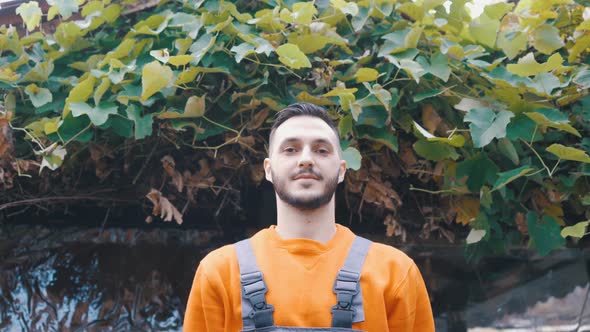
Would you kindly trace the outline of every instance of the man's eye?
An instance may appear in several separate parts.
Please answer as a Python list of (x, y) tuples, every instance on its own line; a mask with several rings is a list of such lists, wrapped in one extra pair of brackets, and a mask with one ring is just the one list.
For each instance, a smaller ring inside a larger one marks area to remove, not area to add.
[(318, 152), (321, 154), (325, 154), (329, 153), (329, 150), (321, 148), (322, 149), (318, 149)]
[(292, 147), (288, 147), (284, 149), (284, 153), (285, 152), (291, 153), (296, 151), (296, 149)]

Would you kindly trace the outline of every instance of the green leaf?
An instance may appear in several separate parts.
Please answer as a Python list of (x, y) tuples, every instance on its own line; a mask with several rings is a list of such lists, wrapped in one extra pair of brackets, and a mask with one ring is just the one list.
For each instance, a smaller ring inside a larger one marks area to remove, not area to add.
[(567, 82), (562, 84), (557, 76), (556, 76), (551, 73), (540, 73), (534, 77), (531, 83), (529, 83), (527, 87), (529, 91), (541, 96), (551, 96), (554, 89), (568, 85)]
[(556, 50), (563, 47), (565, 45), (560, 35), (560, 31), (554, 26), (545, 24), (536, 28), (533, 34), (533, 44), (536, 49), (542, 53), (547, 55), (552, 54)]
[(71, 139), (73, 139), (78, 142), (84, 143), (89, 141), (94, 135), (93, 131), (87, 128), (91, 123), (89, 118), (85, 116), (83, 117), (74, 117), (71, 112), (64, 116), (59, 126), (57, 133), (52, 134), (47, 137), (53, 140), (57, 140), (60, 139), (67, 142)]
[(526, 50), (527, 46), (528, 38), (528, 34), (518, 31), (509, 31), (507, 32), (500, 32), (498, 37), (497, 42), (498, 47), (502, 49), (508, 58), (511, 59), (515, 58), (520, 52)]
[(585, 33), (575, 39), (575, 42), (569, 51), (570, 51), (570, 53), (568, 57), (568, 62), (573, 63), (575, 62), (582, 52), (584, 52), (589, 46), (590, 48), (590, 34)]
[(462, 147), (465, 143), (465, 138), (461, 135), (454, 135), (450, 137), (437, 137), (431, 134), (425, 129), (416, 122), (412, 120), (414, 126), (422, 136), (431, 142), (440, 142), (448, 144), (455, 147)]
[(448, 63), (448, 56), (440, 52), (436, 52), (431, 56), (430, 66), (426, 70), (430, 73), (439, 78), (445, 82), (447, 82), (449, 78), (451, 73), (451, 69)]
[(573, 226), (569, 226), (565, 227), (561, 230), (560, 235), (564, 238), (568, 237), (568, 236), (577, 238), (581, 238), (585, 236), (586, 234), (587, 228), (590, 223), (590, 221), (582, 221), (584, 222), (579, 222)]
[(28, 82), (44, 82), (48, 81), (49, 77), (53, 72), (55, 67), (52, 61), (48, 61), (46, 62), (38, 62), (33, 69), (32, 69), (22, 78), (21, 83)]
[(35, 83), (29, 85), (25, 88), (25, 92), (31, 99), (32, 104), (36, 107), (40, 107), (48, 103), (52, 102), (53, 98), (52, 94), (48, 89), (44, 88), (39, 88)]
[(456, 174), (457, 180), (467, 176), (468, 178), (466, 182), (468, 189), (472, 192), (479, 192), (482, 187), (486, 184), (494, 184), (498, 176), (499, 168), (495, 163), (484, 154), (481, 153), (469, 159), (464, 160), (457, 165)]
[(190, 55), (177, 55), (175, 56), (171, 56), (169, 59), (169, 63), (175, 66), (182, 66), (186, 65), (192, 61), (194, 60), (194, 56)]
[(215, 45), (216, 39), (216, 35), (210, 34), (204, 34), (192, 44), (189, 50), (195, 58), (192, 63), (194, 65), (198, 65), (203, 58), (211, 48)]
[(105, 92), (108, 90), (111, 85), (109, 78), (105, 77), (103, 77), (100, 84), (99, 85), (96, 89), (94, 93), (94, 104), (96, 105), (100, 104), (100, 101)]
[(442, 93), (443, 92), (442, 90), (437, 88), (431, 91), (427, 91), (418, 93), (414, 95), (413, 100), (414, 102), (418, 102), (423, 100), (429, 98), (436, 96)]
[(473, 244), (478, 242), (482, 240), (485, 236), (487, 232), (485, 231), (487, 230), (471, 229), (466, 239), (466, 243), (469, 244)]
[(376, 80), (379, 76), (379, 72), (377, 70), (370, 68), (361, 68), (355, 73), (355, 78), (358, 83), (364, 82), (368, 82)]
[(565, 244), (565, 240), (560, 234), (561, 228), (554, 218), (549, 215), (543, 215), (540, 222), (536, 213), (530, 210), (527, 214), (527, 225), (532, 244), (536, 247), (540, 255), (543, 256), (547, 255), (552, 250), (561, 247)]
[(480, 202), (481, 206), (482, 206), (489, 209), (493, 203), (493, 199), (492, 194), (489, 187), (487, 186), (483, 186), (480, 191)]
[(26, 26), (28, 31), (32, 31), (40, 25), (42, 14), (41, 8), (39, 6), (37, 1), (31, 1), (29, 2), (20, 4), (16, 9), (16, 14), (21, 16)]
[(342, 153), (342, 159), (346, 161), (347, 163), (347, 168), (349, 169), (358, 170), (362, 167), (361, 166), (362, 157), (360, 153), (356, 148), (352, 147), (347, 147)]
[(87, 115), (92, 123), (96, 126), (99, 126), (103, 124), (107, 121), (109, 114), (117, 114), (117, 106), (113, 103), (104, 103), (94, 107), (82, 102), (75, 102), (70, 104), (70, 108), (72, 113), (74, 117), (78, 117), (82, 115)]
[(397, 137), (393, 135), (393, 133), (384, 127), (378, 128), (371, 126), (357, 126), (357, 129), (359, 137), (367, 139), (383, 144), (395, 152), (398, 152), (399, 148)]
[(243, 58), (250, 54), (252, 54), (256, 53), (255, 50), (255, 46), (249, 43), (245, 42), (241, 44), (234, 46), (230, 49), (231, 52), (235, 52), (236, 53), (235, 58), (237, 63), (240, 63)]
[(149, 52), (150, 55), (159, 61), (165, 64), (168, 63), (170, 55), (169, 54), (168, 49), (164, 49), (160, 50), (153, 50)]
[[(519, 156), (512, 142), (507, 138), (501, 138), (498, 142), (498, 148), (501, 153), (509, 159), (517, 166), (520, 162)], [(507, 129), (507, 137), (508, 135), (508, 127)]]
[(493, 186), (492, 191), (498, 190), (520, 177), (525, 175), (534, 170), (534, 169), (529, 166), (530, 165), (526, 165), (509, 171), (498, 173), (498, 178)]
[(469, 28), (470, 33), (476, 41), (487, 46), (491, 48), (495, 47), (497, 31), (499, 30), (500, 25), (500, 21), (497, 19), (493, 19), (489, 17), (484, 13), (470, 23)]
[(514, 7), (514, 3), (505, 3), (501, 2), (495, 4), (489, 5), (484, 8), (484, 13), (490, 18), (499, 20)]
[(421, 21), (424, 17), (424, 10), (416, 5), (415, 3), (411, 2), (406, 2), (397, 7), (397, 11), (398, 11), (408, 17), (413, 21)]
[(565, 115), (557, 110), (544, 108), (542, 109), (537, 109), (533, 112), (525, 112), (523, 113), (536, 123), (542, 126), (551, 127), (568, 132), (576, 136), (581, 137), (580, 133), (573, 127), (568, 123), (569, 121)]
[(336, 9), (341, 11), (343, 14), (348, 15), (352, 15), (353, 17), (357, 15), (359, 11), (359, 8), (357, 4), (353, 2), (349, 2), (342, 0), (330, 0), (332, 7)]
[(176, 12), (171, 18), (168, 24), (169, 27), (181, 27), (182, 32), (188, 33), (189, 38), (194, 40), (197, 36), (203, 24), (201, 20), (198, 16), (185, 13), (181, 12)]
[(577, 73), (573, 79), (573, 82), (578, 85), (580, 85), (580, 89), (581, 88), (585, 89), (590, 88), (590, 71), (588, 68), (584, 68)]
[(40, 151), (35, 151), (35, 154), (41, 155), (43, 159), (40, 167), (39, 174), (46, 167), (51, 170), (55, 170), (62, 165), (64, 159), (67, 153), (66, 149), (62, 146), (57, 144), (58, 143), (54, 143), (46, 148)]
[(450, 159), (455, 160), (459, 158), (459, 156), (456, 151), (453, 147), (443, 143), (437, 142), (432, 142), (425, 140), (418, 140), (413, 146), (416, 153), (420, 156), (424, 158), (429, 160), (438, 161), (446, 159)]
[(55, 6), (58, 10), (63, 19), (67, 19), (71, 17), (73, 13), (77, 13), (79, 8), (76, 0), (47, 0), (47, 3), (52, 6)]
[(141, 114), (141, 109), (134, 104), (132, 104), (126, 109), (127, 117), (135, 123), (135, 139), (142, 139), (152, 134), (153, 116), (152, 112), (143, 116)]
[(339, 120), (338, 127), (340, 137), (344, 137), (349, 134), (352, 130), (353, 126), (353, 119), (351, 115), (347, 115), (343, 117)]
[(370, 8), (365, 6), (359, 6), (359, 10), (358, 14), (352, 17), (352, 23), (351, 21), (354, 31), (356, 32), (360, 31), (365, 25), (369, 17)]
[(474, 146), (480, 148), (485, 146), (491, 142), (495, 138), (501, 138), (506, 136), (506, 127), (514, 115), (512, 112), (503, 110), (497, 113), (490, 109), (486, 108), (479, 109), (472, 109), (465, 115), (464, 120), (466, 122), (471, 122), (469, 128), (470, 126), (471, 135), (474, 142)]
[(557, 156), (561, 159), (577, 161), (585, 163), (590, 163), (590, 158), (585, 151), (578, 149), (570, 147), (565, 146), (560, 144), (553, 144), (547, 148), (546, 151), (551, 153)]
[(297, 45), (288, 43), (280, 46), (276, 49), (276, 52), (279, 56), (279, 61), (289, 67), (295, 69), (306, 68), (310, 68), (311, 64), (309, 60), (305, 54), (301, 51)]
[(71, 89), (66, 101), (63, 112), (64, 116), (68, 114), (70, 110), (69, 103), (78, 102), (84, 102), (88, 100), (94, 91), (94, 87), (97, 79), (93, 76), (88, 76), (86, 79), (80, 82), (75, 86)]
[(537, 128), (537, 124), (529, 117), (522, 113), (520, 113), (515, 117), (507, 127), (506, 132), (507, 132), (506, 137), (512, 141), (516, 141), (522, 139), (528, 142), (536, 142), (544, 138), (542, 134)]
[(145, 65), (142, 70), (142, 89), (141, 100), (145, 101), (151, 96), (157, 92), (171, 84), (173, 80), (173, 73), (169, 66), (161, 65), (158, 61), (154, 61)]
[(545, 73), (562, 67), (563, 59), (559, 53), (553, 54), (546, 62), (541, 64), (536, 61), (532, 52), (519, 59), (517, 64), (508, 64), (506, 67), (509, 72), (522, 77), (533, 76), (541, 73)]
[(198, 118), (203, 116), (206, 110), (205, 100), (207, 95), (200, 96), (202, 97), (194, 96), (190, 96), (185, 104), (184, 113), (179, 113), (171, 111), (167, 111), (159, 114), (157, 118), (165, 119), (188, 118)]
[(126, 118), (121, 116), (116, 116), (114, 117), (110, 117), (105, 123), (98, 127), (104, 130), (109, 129), (118, 135), (122, 137), (129, 138), (133, 137), (133, 122)]
[(312, 21), (313, 17), (318, 13), (313, 1), (308, 2), (298, 2), (293, 5), (293, 13), (290, 15), (293, 17), (293, 21), (300, 24), (309, 25)]

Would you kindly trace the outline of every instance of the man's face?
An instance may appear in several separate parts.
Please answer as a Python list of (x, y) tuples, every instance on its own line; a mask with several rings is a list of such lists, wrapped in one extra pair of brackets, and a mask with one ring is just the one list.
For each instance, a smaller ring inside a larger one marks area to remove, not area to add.
[(334, 195), (338, 183), (343, 181), (346, 169), (346, 162), (341, 158), (338, 138), (328, 124), (319, 118), (307, 116), (296, 116), (287, 120), (276, 129), (269, 150), (269, 158), (265, 159), (264, 164), (266, 179), (272, 183), (279, 198), (290, 205), (303, 210), (310, 210), (318, 208), (330, 202)]

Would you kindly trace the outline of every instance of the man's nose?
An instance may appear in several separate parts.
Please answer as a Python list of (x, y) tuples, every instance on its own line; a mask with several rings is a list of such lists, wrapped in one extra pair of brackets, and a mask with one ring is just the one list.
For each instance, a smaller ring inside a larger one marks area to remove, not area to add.
[(314, 164), (312, 156), (310, 149), (304, 148), (302, 151), (301, 155), (300, 153), (299, 165), (300, 167), (304, 167), (309, 168), (314, 166)]

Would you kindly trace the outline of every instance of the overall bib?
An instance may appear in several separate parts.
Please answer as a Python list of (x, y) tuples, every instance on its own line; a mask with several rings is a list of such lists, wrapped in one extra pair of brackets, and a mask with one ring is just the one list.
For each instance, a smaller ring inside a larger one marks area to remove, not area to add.
[(266, 302), (266, 293), (268, 289), (261, 272), (256, 261), (250, 239), (246, 239), (236, 243), (235, 247), (239, 264), (241, 283), (243, 332), (301, 332), (305, 331), (326, 332), (345, 332), (360, 331), (351, 328), (353, 323), (361, 322), (365, 319), (360, 281), (361, 270), (371, 243), (370, 240), (357, 236), (354, 240), (343, 267), (338, 272), (334, 285), (333, 290), (337, 297), (337, 302), (332, 308), (332, 327), (324, 328), (308, 328), (275, 326), (273, 317), (274, 307)]

